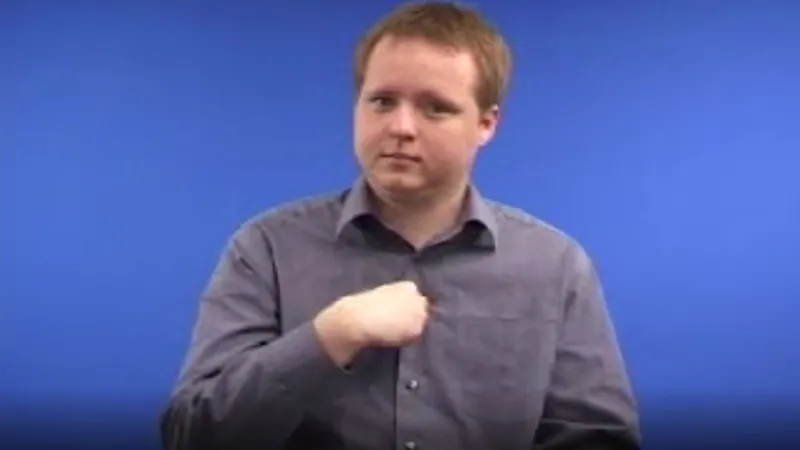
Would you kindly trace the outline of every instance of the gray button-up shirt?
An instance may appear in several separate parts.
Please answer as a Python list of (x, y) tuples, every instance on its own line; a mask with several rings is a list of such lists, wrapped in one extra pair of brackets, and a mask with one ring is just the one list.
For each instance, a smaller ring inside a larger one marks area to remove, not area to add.
[[(294, 202), (251, 219), (233, 235), (203, 295), (191, 345), (174, 394), (161, 422), (164, 445), (172, 449), (335, 449), (506, 450), (539, 448), (580, 449), (628, 449), (640, 446), (636, 406), (593, 264), (579, 245), (563, 233), (524, 212), (484, 199), (473, 187), (460, 229), (418, 252), (371, 215), (365, 182), (360, 181), (342, 193)], [(337, 298), (398, 280), (413, 280), (432, 302), (432, 315), (420, 342), (402, 349), (372, 348), (361, 352), (347, 371), (338, 368), (323, 351), (310, 321)]]

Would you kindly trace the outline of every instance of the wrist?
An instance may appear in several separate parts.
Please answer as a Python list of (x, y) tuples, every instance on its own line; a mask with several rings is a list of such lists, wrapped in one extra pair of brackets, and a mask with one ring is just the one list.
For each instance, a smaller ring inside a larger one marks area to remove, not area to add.
[(350, 316), (336, 304), (330, 308), (323, 311), (314, 319), (314, 326), (319, 340), (324, 350), (336, 365), (343, 368), (351, 363), (354, 358), (366, 345), (365, 335), (359, 329)]

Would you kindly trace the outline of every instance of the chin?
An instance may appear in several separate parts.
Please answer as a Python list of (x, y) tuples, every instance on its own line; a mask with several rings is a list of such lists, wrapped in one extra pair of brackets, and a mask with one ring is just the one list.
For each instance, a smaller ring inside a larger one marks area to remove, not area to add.
[(403, 193), (413, 192), (422, 190), (425, 185), (424, 180), (419, 179), (419, 177), (410, 174), (374, 173), (369, 177), (371, 184), (375, 184), (379, 188), (390, 192)]

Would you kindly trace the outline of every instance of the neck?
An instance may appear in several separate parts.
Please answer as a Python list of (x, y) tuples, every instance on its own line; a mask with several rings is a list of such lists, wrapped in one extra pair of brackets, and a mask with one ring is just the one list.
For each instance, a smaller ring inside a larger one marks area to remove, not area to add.
[(436, 196), (422, 200), (410, 201), (398, 198), (387, 193), (373, 190), (376, 212), (386, 226), (395, 231), (416, 248), (420, 248), (435, 238), (454, 229), (462, 214), (466, 192), (466, 186), (462, 186), (449, 193)]

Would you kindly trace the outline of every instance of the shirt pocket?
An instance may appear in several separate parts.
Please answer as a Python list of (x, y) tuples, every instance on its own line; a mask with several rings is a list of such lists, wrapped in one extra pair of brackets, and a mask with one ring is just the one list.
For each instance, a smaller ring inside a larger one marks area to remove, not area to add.
[(554, 334), (549, 331), (550, 325), (545, 322), (538, 324), (519, 316), (461, 314), (454, 318), (454, 341), (449, 354), (453, 369), (454, 386), (465, 414), (485, 421), (496, 422), (520, 421), (530, 417), (541, 407), (549, 377), (549, 373), (554, 353), (554, 342), (548, 342)]

